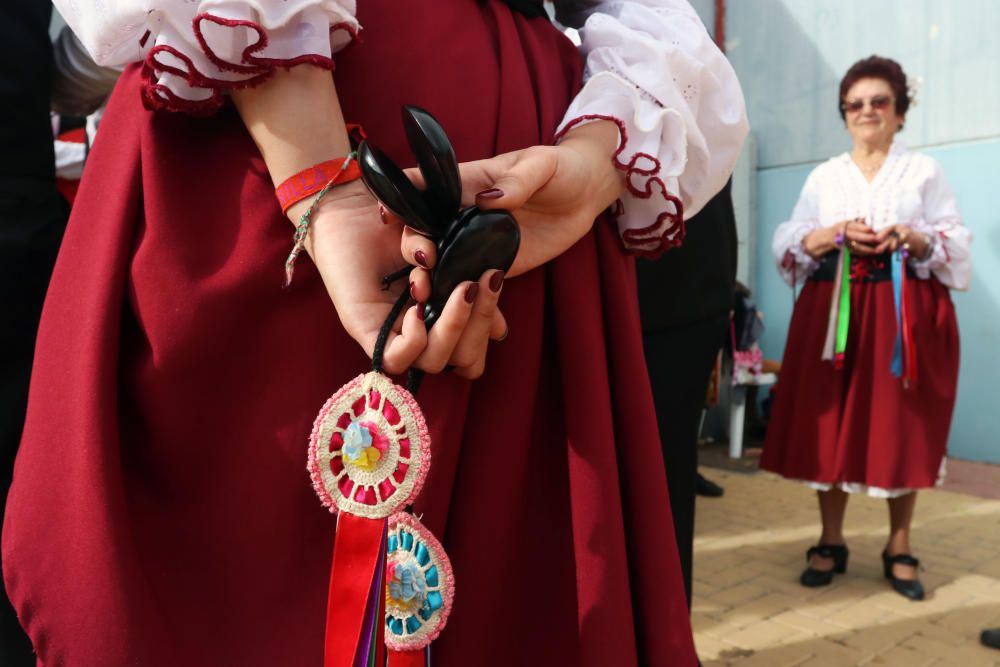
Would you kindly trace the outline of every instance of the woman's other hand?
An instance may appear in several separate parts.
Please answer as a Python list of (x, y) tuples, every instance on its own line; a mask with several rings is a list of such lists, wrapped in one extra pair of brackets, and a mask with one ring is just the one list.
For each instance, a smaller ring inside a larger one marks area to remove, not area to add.
[(871, 255), (876, 254), (876, 247), (879, 241), (878, 237), (865, 222), (863, 218), (855, 218), (813, 231), (803, 239), (803, 245), (807, 253), (814, 258), (820, 257), (842, 245), (846, 245), (852, 253), (859, 255)]
[(905, 247), (911, 256), (918, 258), (926, 257), (929, 246), (929, 240), (926, 235), (914, 231), (908, 226), (904, 224), (897, 224), (881, 229), (877, 234), (877, 243), (876, 252), (880, 254), (886, 252), (894, 252), (901, 247)]
[[(571, 130), (558, 146), (537, 146), (479, 161), (460, 164), (464, 206), (475, 204), (484, 210), (504, 208), (511, 211), (520, 226), (521, 242), (518, 254), (509, 272), (488, 271), (480, 278), (477, 288), (466, 282), (456, 292), (464, 291), (468, 314), (464, 323), (455, 307), (462, 302), (453, 294), (444, 313), (451, 307), (455, 314), (446, 322), (444, 314), (431, 331), (426, 349), (417, 360), (416, 366), (432, 372), (449, 365), (460, 375), (472, 378), (482, 373), (489, 339), (501, 339), (507, 335), (507, 325), (496, 305), (504, 279), (522, 274), (559, 256), (589, 232), (595, 219), (619, 197), (624, 187), (624, 179), (611, 162), (619, 140), (618, 126), (606, 121), (596, 121)], [(403, 232), (402, 255), (417, 267), (410, 275), (413, 297), (422, 302), (431, 297), (430, 271), (437, 261), (434, 242), (407, 228)], [(411, 169), (407, 174), (422, 187), (419, 172)], [(389, 222), (399, 222), (387, 214)], [(473, 292), (471, 305), (468, 290)]]
[[(590, 230), (596, 217), (617, 200), (624, 188), (624, 178), (614, 166), (611, 158), (618, 146), (619, 136), (617, 125), (607, 121), (596, 121), (574, 128), (558, 146), (536, 146), (488, 159), (460, 164), (464, 206), (475, 204), (482, 209), (507, 209), (513, 214), (521, 229), (521, 247), (507, 277), (514, 277), (539, 266), (562, 254)], [(436, 260), (434, 243), (409, 229), (404, 233), (403, 254), (415, 265), (431, 268)], [(410, 171), (409, 175), (421, 186), (419, 174)], [(417, 287), (425, 285), (422, 279)]]
[[(383, 290), (382, 277), (395, 272), (405, 265), (400, 250), (401, 229), (397, 226), (382, 224), (379, 215), (379, 206), (359, 180), (332, 189), (313, 211), (310, 229), (305, 241), (305, 248), (318, 270), (340, 320), (347, 333), (359, 343), (370, 358), (373, 354), (379, 330), (400, 294), (410, 286), (401, 281)], [(394, 324), (387, 340), (383, 360), (385, 371), (395, 374), (401, 373), (410, 367), (427, 346), (427, 334), (417, 306), (409, 306)], [(311, 199), (289, 209), (289, 217), (298, 218), (307, 208)]]

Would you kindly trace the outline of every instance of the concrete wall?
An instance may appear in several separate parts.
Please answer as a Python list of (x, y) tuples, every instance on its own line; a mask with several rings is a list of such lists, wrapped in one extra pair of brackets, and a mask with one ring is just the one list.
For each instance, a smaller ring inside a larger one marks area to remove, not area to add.
[(910, 76), (924, 79), (916, 106), (911, 110), (900, 139), (940, 160), (955, 190), (966, 222), (977, 237), (973, 245), (974, 277), (970, 293), (954, 293), (962, 339), (962, 360), (958, 397), (949, 448), (952, 457), (1000, 463), (1000, 444), (992, 440), (1000, 431), (1000, 402), (995, 384), (1000, 374), (1000, 198), (996, 181), (1000, 173), (1000, 42), (991, 34), (1000, 23), (1000, 3), (993, 0), (954, 0), (947, 2), (908, 0), (729, 0), (727, 12), (727, 52), (744, 86), (752, 128), (758, 139), (757, 204), (754, 280), (757, 300), (766, 315), (767, 331), (762, 342), (766, 357), (781, 358), (792, 304), (792, 291), (780, 281), (770, 254), (769, 242), (777, 225), (788, 217), (806, 176), (818, 162), (851, 147), (837, 110), (837, 88), (844, 71), (857, 59), (876, 53), (898, 59)]

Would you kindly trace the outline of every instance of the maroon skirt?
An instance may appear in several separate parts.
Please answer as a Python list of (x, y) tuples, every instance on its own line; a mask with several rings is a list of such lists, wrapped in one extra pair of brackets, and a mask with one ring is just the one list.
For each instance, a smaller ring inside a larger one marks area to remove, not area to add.
[(947, 289), (935, 277), (907, 280), (909, 310), (916, 354), (916, 380), (907, 386), (890, 372), (897, 329), (892, 281), (852, 281), (850, 326), (843, 366), (838, 369), (821, 358), (834, 282), (808, 280), (795, 305), (760, 467), (791, 479), (834, 485), (860, 485), (885, 490), (918, 489), (936, 485), (944, 458), (955, 399), (959, 361), (959, 338), (954, 308)]
[[(29, 412), (3, 529), (4, 574), (10, 595), (44, 665), (78, 667), (212, 665), (315, 667), (322, 664), (326, 597), (335, 522), (313, 493), (305, 462), (311, 423), (327, 397), (371, 363), (341, 327), (316, 271), (301, 259), (292, 288), (280, 287), (292, 230), (277, 205), (265, 166), (237, 115), (230, 108), (208, 118), (145, 111), (140, 103), (140, 73), (133, 67), (117, 86), (92, 153), (49, 292), (38, 341)], [(434, 646), (434, 664), (444, 666), (582, 665), (592, 667), (696, 664), (657, 431), (642, 354), (633, 261), (621, 253), (613, 228), (604, 220), (561, 258), (507, 283), (500, 303), (512, 330), (507, 341), (491, 346), (486, 374), (473, 384), (448, 374), (427, 378), (418, 396), (431, 427), (434, 465), (415, 510), (450, 552), (458, 587), (449, 625)], [(580, 54), (548, 21), (515, 15), (500, 1), (440, 0), (433, 5), (373, 0), (358, 4), (365, 39), (338, 55), (336, 79), (346, 115), (401, 161), (410, 162), (398, 112), (403, 103), (422, 105), (443, 121), (463, 162), (548, 141), (580, 82)]]

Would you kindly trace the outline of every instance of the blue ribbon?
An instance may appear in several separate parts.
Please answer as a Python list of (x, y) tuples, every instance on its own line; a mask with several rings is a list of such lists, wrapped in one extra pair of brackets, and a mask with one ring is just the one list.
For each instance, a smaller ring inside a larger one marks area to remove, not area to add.
[(897, 328), (891, 364), (891, 372), (896, 377), (903, 377), (904, 373), (903, 344), (902, 298), (903, 271), (905, 270), (905, 258), (902, 252), (897, 251), (892, 254), (891, 271)]

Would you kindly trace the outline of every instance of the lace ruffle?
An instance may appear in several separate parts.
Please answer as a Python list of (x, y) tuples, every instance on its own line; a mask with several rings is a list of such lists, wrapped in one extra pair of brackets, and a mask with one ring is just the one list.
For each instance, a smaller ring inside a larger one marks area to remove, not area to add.
[(192, 112), (209, 112), (222, 105), (222, 90), (252, 86), (269, 77), (275, 68), (309, 63), (332, 70), (332, 55), (352, 41), (359, 31), (354, 0), (206, 0), (179, 2), (175, 0), (116, 0), (115, 4), (97, 0), (54, 0), (57, 7), (99, 66), (118, 67), (141, 61), (145, 66), (144, 99), (149, 107)]
[(583, 49), (587, 58), (587, 82), (570, 106), (557, 133), (557, 139), (580, 123), (601, 119), (617, 123), (621, 137), (614, 164), (626, 174), (627, 190), (615, 210), (622, 246), (630, 253), (653, 256), (682, 243), (685, 219), (695, 214), (723, 187), (734, 166), (747, 131), (743, 96), (734, 72), (686, 2), (636, 2), (600, 3), (596, 12), (590, 14), (581, 32)]
[(275, 67), (289, 67), (306, 63), (333, 70), (333, 54), (354, 39), (359, 27), (353, 15), (353, 2), (332, 2), (325, 0), (300, 0), (283, 3), (228, 1), (204, 1), (195, 6), (185, 5), (151, 11), (147, 21), (148, 31), (143, 37), (145, 73), (144, 99), (149, 107), (192, 112), (209, 112), (221, 106), (223, 89), (254, 86), (271, 75)]

